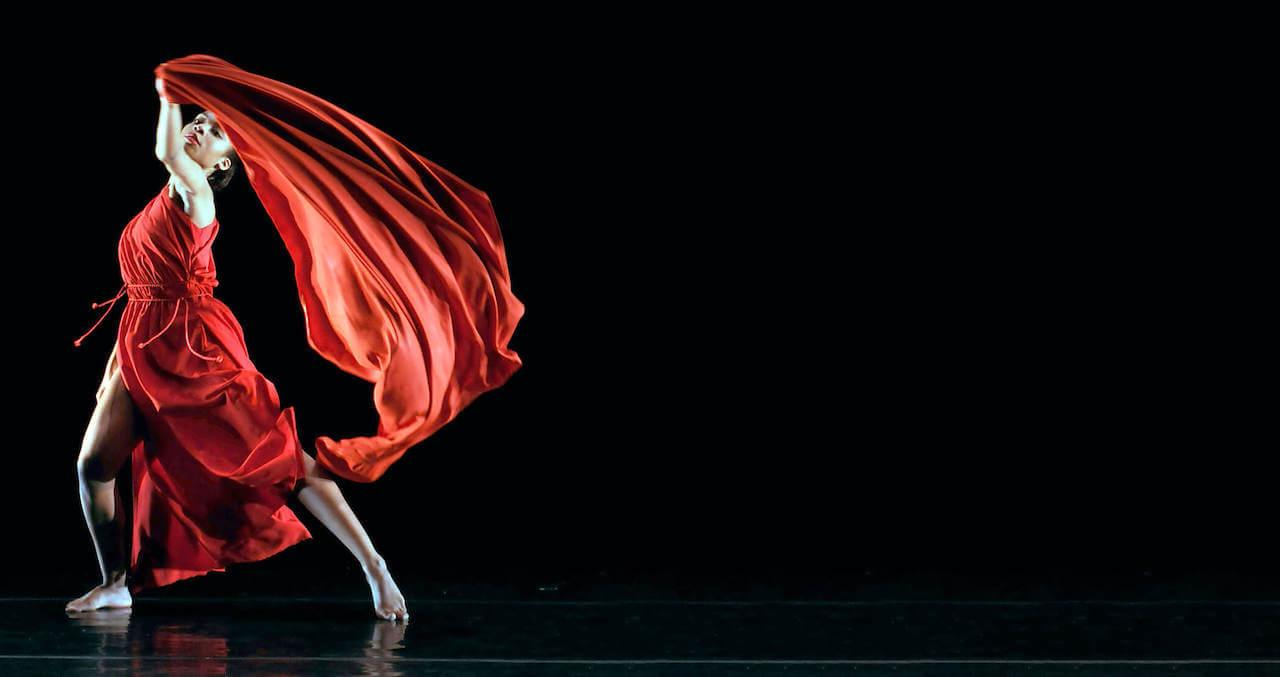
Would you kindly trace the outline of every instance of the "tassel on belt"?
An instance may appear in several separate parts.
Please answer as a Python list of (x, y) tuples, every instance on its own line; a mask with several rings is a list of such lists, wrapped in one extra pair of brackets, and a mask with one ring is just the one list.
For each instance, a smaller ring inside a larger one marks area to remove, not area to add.
[[(88, 332), (74, 342), (77, 347), (97, 328), (110, 312), (116, 301), (127, 293), (129, 302), (148, 302), (177, 300), (173, 314), (162, 330), (148, 340), (138, 344), (138, 348), (143, 348), (163, 335), (172, 325), (183, 300), (200, 296), (212, 296), (212, 291), (219, 281), (202, 282), (194, 280), (188, 280), (183, 282), (156, 284), (135, 284), (125, 283), (114, 297), (106, 301), (92, 304), (95, 309), (102, 305), (110, 305)], [(200, 354), (191, 346), (188, 326), (189, 314), (184, 314), (184, 337), (189, 351), (201, 359), (223, 362), (223, 356), (210, 357)]]

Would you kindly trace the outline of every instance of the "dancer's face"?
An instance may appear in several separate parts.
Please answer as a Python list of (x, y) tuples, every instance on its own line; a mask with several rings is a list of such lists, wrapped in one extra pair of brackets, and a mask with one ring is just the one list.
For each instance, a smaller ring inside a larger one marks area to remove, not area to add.
[(182, 135), (185, 141), (185, 149), (190, 157), (208, 171), (227, 169), (232, 162), (228, 156), (232, 149), (231, 143), (213, 115), (207, 111), (203, 111), (182, 129)]

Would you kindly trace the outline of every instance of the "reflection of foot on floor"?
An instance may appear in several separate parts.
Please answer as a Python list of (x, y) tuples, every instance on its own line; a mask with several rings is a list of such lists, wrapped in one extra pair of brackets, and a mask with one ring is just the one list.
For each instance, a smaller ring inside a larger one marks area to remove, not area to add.
[(84, 595), (66, 604), (65, 610), (71, 612), (88, 611), (103, 608), (130, 608), (132, 603), (132, 598), (127, 586), (123, 581), (110, 585), (99, 585), (92, 589)]
[(371, 590), (375, 612), (378, 617), (389, 620), (408, 620), (409, 616), (404, 598), (391, 575), (385, 562), (381, 557), (377, 557), (370, 569), (366, 570), (366, 578)]

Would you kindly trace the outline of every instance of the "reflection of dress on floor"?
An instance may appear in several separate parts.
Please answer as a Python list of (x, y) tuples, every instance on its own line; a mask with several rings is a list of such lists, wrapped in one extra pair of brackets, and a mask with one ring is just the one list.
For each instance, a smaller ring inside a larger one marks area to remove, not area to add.
[[(202, 229), (193, 222), (167, 184), (125, 228), (117, 246), (123, 285), (110, 304), (128, 294), (117, 336), (118, 359), (124, 383), (147, 430), (132, 452), (132, 546), (128, 578), (131, 592), (167, 585), (182, 579), (225, 570), (225, 564), (263, 560), (313, 536), (285, 503), (305, 471), (293, 407), (281, 409), (276, 387), (257, 370), (249, 358), (241, 326), (225, 304), (211, 294), (218, 281), (210, 247), (220, 228), (217, 221)], [(89, 333), (107, 316), (109, 307)]]

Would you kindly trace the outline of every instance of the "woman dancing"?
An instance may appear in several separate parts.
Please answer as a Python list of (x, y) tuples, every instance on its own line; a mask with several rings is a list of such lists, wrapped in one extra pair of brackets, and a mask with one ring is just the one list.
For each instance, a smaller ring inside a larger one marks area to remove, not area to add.
[[(281, 408), (275, 387), (251, 363), (239, 323), (225, 304), (211, 294), (218, 281), (210, 247), (218, 232), (214, 195), (231, 181), (242, 161), (218, 119), (207, 109), (183, 126), (179, 104), (168, 101), (163, 80), (155, 79), (160, 103), (156, 156), (171, 173), (166, 186), (126, 226), (117, 248), (124, 285), (110, 303), (127, 294), (128, 299), (77, 462), (82, 503), (104, 582), (66, 605), (68, 612), (131, 606), (134, 592), (225, 569), (226, 564), (263, 560), (312, 536), (285, 503), (294, 495), (358, 559), (371, 591), (375, 613), (379, 618), (408, 620), (407, 605), (388, 568), (330, 474), (301, 446), (292, 407)], [(132, 543), (118, 511), (116, 480), (126, 458), (132, 456)]]

